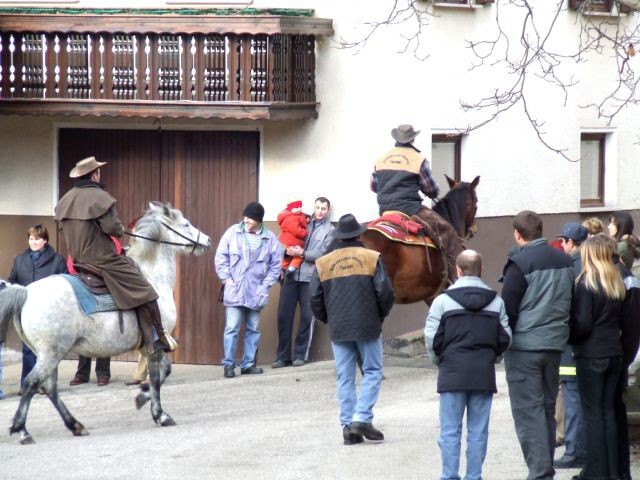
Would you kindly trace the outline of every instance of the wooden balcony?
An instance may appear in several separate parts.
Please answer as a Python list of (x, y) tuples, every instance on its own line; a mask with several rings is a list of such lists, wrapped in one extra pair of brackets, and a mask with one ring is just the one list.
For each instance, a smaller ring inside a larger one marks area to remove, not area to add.
[(162, 14), (93, 14), (84, 12), (80, 14), (4, 14), (0, 9), (0, 114), (40, 114), (139, 117), (267, 119), (317, 118), (317, 104), (315, 90), (315, 40), (317, 35), (329, 35), (333, 33), (331, 20), (314, 18), (305, 13), (298, 15), (264, 15)]

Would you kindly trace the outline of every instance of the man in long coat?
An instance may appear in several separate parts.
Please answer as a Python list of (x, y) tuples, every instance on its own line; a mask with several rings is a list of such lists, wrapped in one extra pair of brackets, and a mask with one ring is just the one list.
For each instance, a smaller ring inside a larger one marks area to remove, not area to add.
[(98, 162), (93, 156), (79, 161), (70, 173), (70, 177), (77, 179), (72, 189), (64, 195), (55, 208), (55, 219), (61, 224), (70, 254), (75, 262), (88, 264), (99, 269), (110, 292), (118, 308), (122, 310), (136, 309), (139, 319), (150, 323), (155, 329), (158, 335), (160, 345), (155, 345), (166, 351), (174, 350), (177, 344), (163, 328), (157, 301), (158, 296), (154, 289), (136, 268), (117, 253), (115, 245), (111, 237), (121, 238), (125, 232), (115, 207), (116, 201), (105, 189), (105, 185), (100, 183), (100, 168), (107, 162)]

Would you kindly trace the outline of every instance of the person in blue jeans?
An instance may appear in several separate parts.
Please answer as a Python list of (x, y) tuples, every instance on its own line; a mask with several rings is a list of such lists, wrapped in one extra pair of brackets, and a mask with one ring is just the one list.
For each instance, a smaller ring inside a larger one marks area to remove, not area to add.
[[(366, 226), (360, 225), (351, 213), (340, 217), (337, 228), (331, 234), (340, 241), (334, 251), (316, 260), (316, 269), (311, 278), (311, 308), (317, 319), (329, 325), (337, 373), (337, 388), (344, 445), (362, 443), (364, 439), (379, 441), (384, 439), (383, 433), (372, 425), (373, 409), (379, 394), (383, 372), (383, 364), (381, 334), (383, 321), (390, 311), (395, 299), (392, 286), (379, 253), (365, 248), (357, 238), (366, 230)], [(355, 379), (358, 354), (362, 359), (360, 391), (357, 396)]]
[(457, 281), (435, 299), (429, 311), (425, 327), (425, 341), (430, 358), (439, 368), (437, 387), (440, 398), (440, 431), (439, 444), (441, 452), (442, 468), (441, 480), (460, 480), (459, 471), (463, 415), (467, 414), (466, 480), (480, 480), (488, 442), (488, 430), (493, 394), (497, 392), (495, 372), (495, 364), (509, 347), (512, 338), (504, 303), (481, 279), (482, 261), (480, 254), (472, 250), (464, 250), (456, 259)]
[[(3, 369), (2, 360), (2, 352), (4, 344), (6, 332), (4, 332), (0, 331), (0, 400), (4, 398), (4, 393), (1, 386), (2, 386), (2, 367)], [(0, 280), (0, 291), (6, 287), (6, 283), (2, 280)]]
[(282, 256), (282, 249), (276, 236), (263, 225), (264, 209), (259, 202), (251, 202), (244, 209), (242, 222), (232, 226), (223, 234), (216, 251), (214, 260), (216, 272), (224, 287), (222, 298), (226, 313), (226, 324), (224, 332), (224, 378), (231, 378), (235, 376), (237, 342), (241, 325), (245, 322), (243, 358), (240, 365), (242, 374), (263, 374), (263, 369), (256, 366), (256, 354), (260, 338), (259, 324), (261, 311), (266, 305), (270, 288), (276, 283), (280, 275)]

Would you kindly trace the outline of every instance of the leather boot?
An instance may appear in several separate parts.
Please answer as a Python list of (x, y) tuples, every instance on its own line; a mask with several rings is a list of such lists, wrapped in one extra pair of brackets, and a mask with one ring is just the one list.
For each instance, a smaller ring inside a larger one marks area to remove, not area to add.
[(162, 325), (160, 312), (156, 301), (152, 301), (137, 307), (138, 317), (152, 326), (158, 335), (158, 340), (155, 342), (154, 347), (159, 346), (164, 352), (170, 352), (175, 350), (178, 346), (177, 342), (173, 339), (169, 333), (165, 331)]

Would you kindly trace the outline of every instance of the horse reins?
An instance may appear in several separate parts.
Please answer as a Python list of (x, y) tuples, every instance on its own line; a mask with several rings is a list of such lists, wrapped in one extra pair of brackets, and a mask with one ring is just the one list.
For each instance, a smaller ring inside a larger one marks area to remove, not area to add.
[(195, 241), (179, 232), (163, 221), (159, 221), (162, 225), (180, 237), (188, 241), (189, 243), (170, 242), (170, 241), (156, 239), (136, 234), (132, 232), (125, 231), (124, 233), (130, 236), (162, 244), (175, 246), (192, 247), (191, 253), (195, 252), (196, 247), (201, 246), (205, 246), (199, 243), (199, 239), (202, 233), (198, 230), (198, 235)]

